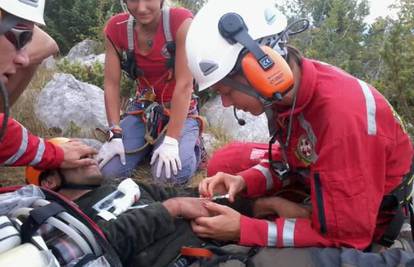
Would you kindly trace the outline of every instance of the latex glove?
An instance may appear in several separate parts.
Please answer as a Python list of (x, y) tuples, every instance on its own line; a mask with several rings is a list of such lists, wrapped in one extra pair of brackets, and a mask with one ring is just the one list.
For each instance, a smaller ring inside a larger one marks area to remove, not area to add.
[(97, 160), (99, 164), (99, 168), (102, 169), (114, 156), (119, 155), (120, 157), (121, 164), (124, 165), (126, 164), (125, 153), (124, 144), (123, 146), (122, 138), (114, 138), (109, 141), (105, 143), (104, 143), (99, 152), (96, 159)]
[(155, 150), (152, 156), (150, 164), (154, 164), (159, 157), (156, 173), (156, 177), (160, 177), (163, 165), (165, 166), (166, 178), (171, 178), (171, 167), (175, 176), (182, 167), (179, 155), (179, 148), (177, 140), (166, 135), (163, 142), (158, 149)]
[(140, 190), (138, 185), (130, 178), (128, 178), (121, 182), (118, 186), (117, 190), (125, 194), (124, 195), (124, 196), (113, 201), (113, 205), (115, 209), (113, 212), (114, 215), (117, 216), (123, 213), (137, 201), (139, 200), (140, 196)]

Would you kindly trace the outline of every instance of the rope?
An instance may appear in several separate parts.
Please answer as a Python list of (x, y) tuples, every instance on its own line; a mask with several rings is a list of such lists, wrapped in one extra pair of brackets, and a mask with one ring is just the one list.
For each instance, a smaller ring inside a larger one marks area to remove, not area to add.
[[(158, 141), (166, 132), (168, 127), (168, 123), (166, 124), (158, 134), (158, 135), (155, 139), (151, 136), (150, 131), (149, 122), (148, 124), (145, 120), (144, 110), (141, 110), (137, 111), (129, 112), (128, 115), (141, 115), (143, 120), (145, 124), (145, 133), (144, 138), (146, 141), (144, 145), (138, 148), (131, 150), (125, 151), (126, 154), (133, 154), (139, 152), (143, 150), (149, 145), (153, 145), (158, 142)], [(198, 121), (199, 127), (200, 125), (199, 135), (201, 136), (202, 132), (204, 131), (205, 125), (205, 121), (201, 116), (197, 115), (188, 115), (187, 118), (192, 118)], [(164, 113), (164, 115), (169, 116), (168, 108)]]

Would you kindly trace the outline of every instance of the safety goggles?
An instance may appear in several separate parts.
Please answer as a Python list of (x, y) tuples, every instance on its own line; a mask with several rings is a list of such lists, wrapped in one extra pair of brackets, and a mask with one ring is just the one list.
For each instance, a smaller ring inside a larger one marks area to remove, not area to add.
[(30, 28), (16, 26), (12, 28), (8, 31), (4, 33), (4, 35), (8, 41), (12, 43), (16, 49), (16, 50), (20, 50), (32, 40), (33, 33), (33, 29), (28, 29)]

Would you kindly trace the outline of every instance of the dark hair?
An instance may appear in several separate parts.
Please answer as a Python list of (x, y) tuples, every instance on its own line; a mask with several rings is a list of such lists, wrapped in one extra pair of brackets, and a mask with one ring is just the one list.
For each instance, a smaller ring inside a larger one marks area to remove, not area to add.
[(292, 60), (299, 66), (303, 65), (302, 64), (303, 55), (302, 54), (296, 47), (289, 45), (287, 45), (287, 52), (288, 50), (287, 57), (287, 61), (288, 63)]
[(39, 178), (39, 184), (40, 186), (42, 182), (46, 180), (49, 175), (53, 174), (54, 169), (53, 171), (53, 169), (47, 169), (49, 170), (44, 170), (44, 171), (40, 173)]

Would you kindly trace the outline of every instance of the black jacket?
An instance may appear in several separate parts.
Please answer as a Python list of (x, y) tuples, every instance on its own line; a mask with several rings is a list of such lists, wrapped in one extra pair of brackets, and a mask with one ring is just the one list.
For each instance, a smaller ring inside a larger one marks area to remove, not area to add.
[(106, 221), (99, 217), (92, 206), (116, 190), (116, 185), (105, 185), (89, 192), (77, 200), (76, 202), (85, 213), (101, 227), (109, 242), (117, 252), (124, 266), (165, 266), (177, 257), (182, 246), (200, 246), (203, 241), (198, 238), (192, 231), (188, 221), (183, 219), (173, 219), (162, 204), (163, 200), (178, 196), (197, 196), (195, 189), (178, 190), (173, 188), (161, 187), (142, 183), (138, 183), (141, 193), (139, 201), (133, 205), (138, 205), (149, 204), (145, 208), (129, 210), (120, 215), (114, 220)]

